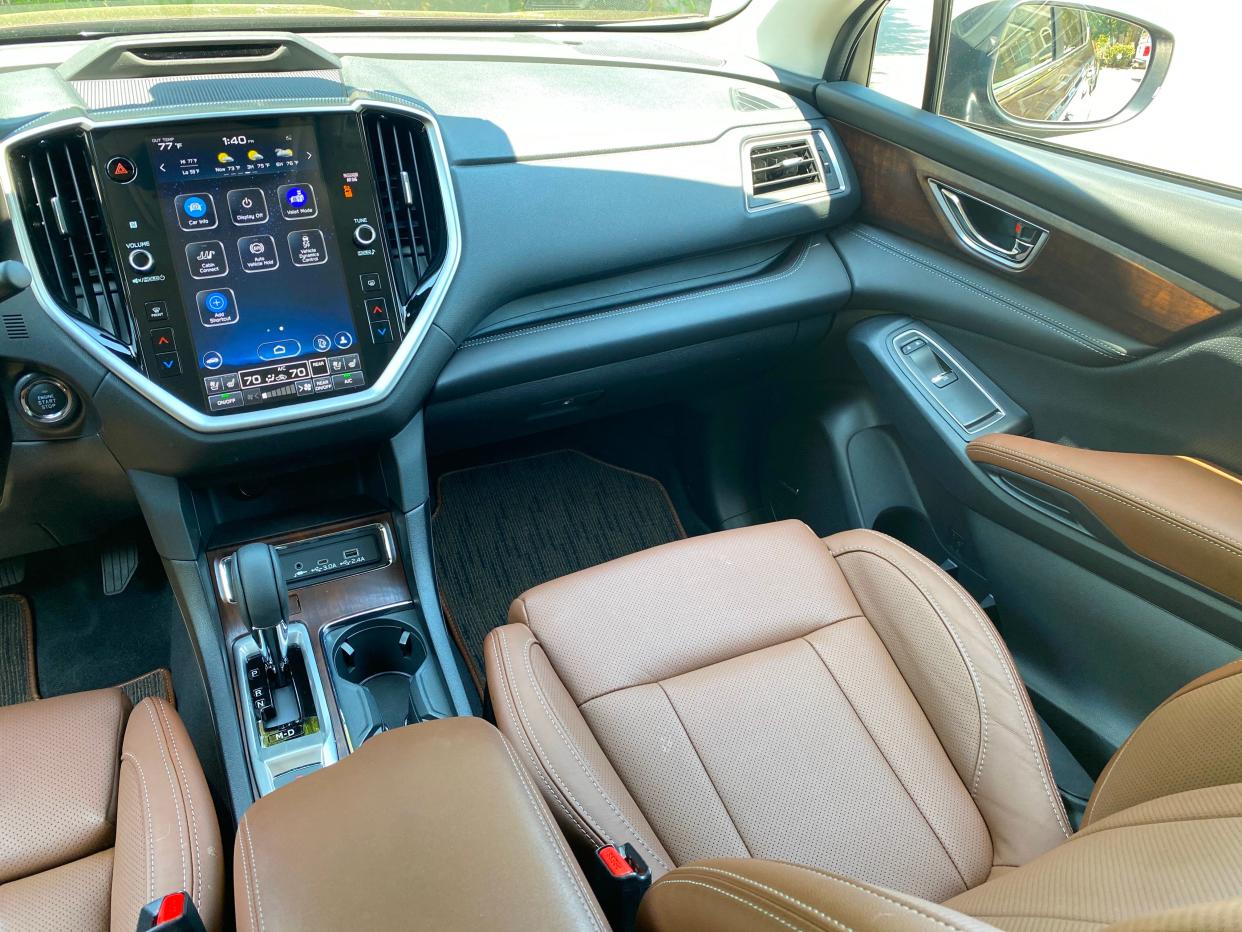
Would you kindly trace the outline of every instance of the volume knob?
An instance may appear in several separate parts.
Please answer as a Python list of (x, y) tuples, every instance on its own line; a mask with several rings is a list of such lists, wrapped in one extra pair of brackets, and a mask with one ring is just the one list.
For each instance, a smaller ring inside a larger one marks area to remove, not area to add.
[(128, 263), (135, 271), (144, 272), (149, 271), (154, 265), (155, 260), (151, 252), (147, 249), (137, 248), (130, 251), (128, 255)]

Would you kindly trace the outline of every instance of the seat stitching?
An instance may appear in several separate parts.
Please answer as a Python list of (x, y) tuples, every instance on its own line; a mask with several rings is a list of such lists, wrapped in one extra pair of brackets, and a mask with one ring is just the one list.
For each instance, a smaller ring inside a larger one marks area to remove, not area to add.
[[(772, 920), (784, 926), (797, 932), (804, 932), (803, 927), (795, 925), (785, 920), (773, 912), (749, 900), (730, 892), (702, 881), (688, 879), (676, 878), (661, 881), (661, 886), (668, 886), (676, 884), (682, 884), (700, 887), (721, 895), (740, 903), (762, 914)], [(845, 932), (854, 932), (850, 927), (829, 918), (829, 923), (836, 928)]]
[(249, 820), (243, 820), (245, 825), (245, 833), (247, 845), (249, 849), (252, 869), (252, 884), (257, 905), (260, 930), (265, 930), (265, 922), (263, 913), (257, 857), (255, 856)]
[(795, 904), (817, 915), (831, 923), (836, 923), (835, 919), (809, 904), (804, 902), (781, 890), (763, 883), (753, 878), (703, 864), (697, 864), (692, 867), (697, 871), (703, 871), (721, 874), (739, 881), (756, 886), (765, 891)]
[[(633, 689), (660, 684), (674, 680), (687, 675), (700, 672), (789, 643), (804, 635), (791, 635), (788, 640), (762, 644), (756, 647), (744, 649), (739, 653), (706, 662), (705, 665), (669, 674), (659, 674), (656, 679), (628, 682), (624, 685), (608, 689), (583, 700), (579, 707), (581, 709), (604, 698)], [(849, 614), (825, 623), (818, 619), (813, 623), (818, 626), (806, 633), (815, 633), (837, 624), (858, 619), (867, 620), (863, 614)]]
[(919, 916), (930, 921), (943, 928), (953, 930), (953, 932), (967, 932), (963, 927), (956, 923), (951, 924), (923, 910), (919, 909), (876, 890), (870, 889), (840, 876), (815, 868), (790, 862), (780, 862), (787, 866), (808, 872), (854, 889), (887, 902), (905, 911)]
[(259, 925), (256, 917), (250, 869), (245, 845), (239, 845), (239, 852), (243, 876), (243, 884), (246, 890), (248, 910), (252, 929), (257, 929)]
[(538, 819), (543, 831), (553, 848), (561, 867), (572, 885), (580, 903), (591, 918), (592, 927), (598, 930), (600, 925), (583, 892), (581, 879), (570, 868), (561, 849), (563, 842), (563, 836), (553, 834), (545, 816), (536, 799), (531, 787), (507, 742), (501, 740), (512, 768), (527, 797), (530, 807)]
[(893, 245), (855, 228), (849, 232), (893, 254), (900, 256), (908, 262), (929, 269), (936, 269), (931, 274), (954, 283), (966, 289), (989, 297), (996, 303), (1007, 308), (1064, 338), (1068, 339), (1105, 358), (1118, 359), (1129, 357), (1129, 353), (1119, 353), (1112, 347), (1066, 324), (1054, 320), (1026, 305), (965, 280), (941, 266), (905, 251)]
[(190, 789), (190, 782), (181, 757), (171, 722), (163, 705), (158, 701), (153, 701), (158, 715), (164, 724), (168, 739), (171, 743), (180, 777), (181, 785), (189, 811), (188, 816), (193, 843), (195, 892), (197, 892), (198, 905), (203, 902), (202, 861), (197, 828), (197, 819)]
[(1017, 451), (983, 441), (975, 441), (976, 446), (997, 455), (1030, 465), (1041, 464), (1054, 473), (1077, 477), (1092, 485), (1118, 493), (1128, 501), (1140, 503), (1155, 511), (1172, 519), (1210, 534), (1219, 536), (1221, 540), (1240, 546), (1242, 542), (1219, 529), (1198, 522), (1179, 512), (1153, 502), (1137, 493), (1088, 474), (1025, 451)]
[(918, 812), (946, 855), (950, 863), (962, 882), (963, 892), (970, 888), (959, 865), (942, 837), (902, 778), (860, 714), (850, 697), (833, 672), (827, 660), (817, 647), (810, 641), (808, 636), (803, 636), (802, 640), (807, 644), (820, 661), (829, 676), (881, 757)]
[(147, 855), (147, 902), (153, 900), (155, 896), (154, 885), (154, 846), (152, 842), (154, 831), (147, 784), (143, 770), (137, 758), (131, 752), (124, 752), (121, 757), (122, 767), (127, 760), (136, 768), (140, 781), (145, 813), (145, 829), (143, 842)]
[(895, 563), (877, 552), (859, 546), (844, 550), (830, 550), (834, 558), (856, 552), (866, 553), (889, 565), (919, 591), (948, 632), (968, 669), (977, 702), (977, 707), (980, 723), (980, 746), (970, 789), (971, 798), (977, 796), (989, 745), (989, 720), (986, 700), (979, 675), (962, 638), (937, 600), (916, 580)]
[[(641, 834), (603, 789), (594, 773), (565, 733), (557, 716), (552, 712), (535, 676), (531, 659), (531, 651), (537, 640), (532, 639), (523, 650), (523, 658), (528, 680), (544, 712), (562, 742), (571, 754), (596, 791), (619, 820), (633, 833), (635, 841), (643, 847), (659, 865), (667, 870), (672, 869), (643, 838)], [(588, 813), (583, 812), (587, 818), (595, 824)], [(575, 798), (574, 803), (581, 806)], [(558, 783), (563, 782), (557, 776)]]
[(188, 888), (189, 884), (186, 861), (185, 840), (185, 834), (182, 830), (182, 813), (179, 795), (162, 734), (150, 705), (146, 703), (145, 708), (155, 734), (157, 747), (159, 748), (163, 764), (173, 801), (173, 807), (176, 814), (183, 884)]
[(817, 240), (805, 247), (795, 264), (790, 268), (776, 275), (759, 277), (735, 284), (691, 292), (673, 297), (651, 302), (646, 302), (622, 308), (574, 317), (567, 320), (523, 328), (505, 333), (467, 340), (462, 345), (463, 350), (487, 344), (590, 322), (624, 316), (635, 312), (692, 300), (715, 296), (760, 285), (771, 285), (797, 273), (812, 250), (821, 245)]
[(753, 857), (753, 853), (741, 833), (738, 825), (708, 769), (675, 705), (662, 682), (654, 684), (658, 686), (664, 696), (683, 731), (689, 744), (722, 806), (733, 827), (734, 831), (746, 852), (748, 857)]
[[(547, 756), (527, 714), (518, 689), (511, 687), (503, 691), (510, 716), (526, 726), (522, 729), (523, 737), (528, 747), (528, 754), (542, 785), (546, 788), (559, 807), (582, 833), (586, 840), (594, 845), (597, 839), (611, 844), (612, 840), (585, 810), (581, 813), (583, 820), (590, 822), (595, 831), (588, 828), (566, 801), (567, 796), (575, 806), (581, 808), (579, 803), (561, 782)], [(502, 628), (494, 630), (502, 646), (500, 651), (508, 683), (515, 682), (508, 649), (507, 638)], [(555, 785), (548, 784), (549, 777)], [(518, 705), (515, 712), (514, 701)], [(537, 748), (538, 757), (533, 749)]]
[[(1174, 513), (1164, 512), (1173, 516), (1167, 517), (1157, 511), (1158, 506), (1145, 507), (1137, 502), (1143, 501), (1125, 491), (1115, 495), (1106, 490), (1113, 487), (1076, 479), (1062, 471), (1059, 467), (1045, 467), (1029, 460), (989, 446), (983, 446), (985, 450), (1004, 460), (1020, 464), (1037, 471), (1054, 477), (1116, 502), (1184, 533), (1210, 544), (1235, 556), (1242, 556), (1242, 549), (1192, 529), (1202, 526)], [(1208, 533), (1216, 534), (1221, 533), (1207, 528)], [(1225, 540), (1234, 540), (1226, 536)]]
[[(991, 624), (972, 600), (968, 599), (952, 580), (948, 580), (950, 590), (977, 624), (991, 646), (994, 655), (1005, 675), (1010, 695), (1016, 704), (1028, 745), (1032, 752), (1044, 792), (1063, 836), (1069, 838), (1071, 834), (1063, 808), (1057, 804), (1049, 785), (1049, 766), (1046, 759), (1040, 752), (1040, 745), (1034, 737), (1028, 706), (1022, 699), (1015, 681), (1015, 673), (1006, 651), (1002, 649), (992, 631)], [(941, 569), (916, 551), (899, 541), (893, 540), (895, 547), (936, 576), (943, 573)]]

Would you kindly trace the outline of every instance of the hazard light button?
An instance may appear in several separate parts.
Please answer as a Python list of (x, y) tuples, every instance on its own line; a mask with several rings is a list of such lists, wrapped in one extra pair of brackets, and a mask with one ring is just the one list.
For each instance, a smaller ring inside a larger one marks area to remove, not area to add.
[(106, 172), (109, 178), (117, 183), (126, 184), (132, 182), (136, 176), (136, 167), (133, 161), (125, 157), (114, 157), (107, 163)]

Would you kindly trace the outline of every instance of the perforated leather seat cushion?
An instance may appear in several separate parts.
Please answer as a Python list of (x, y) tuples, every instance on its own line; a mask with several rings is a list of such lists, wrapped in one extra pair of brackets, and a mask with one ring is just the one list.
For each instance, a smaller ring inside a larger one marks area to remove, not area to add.
[(799, 522), (785, 522), (675, 542), (537, 587), (514, 601), (508, 625), (493, 632), (487, 643), (488, 676), (498, 723), (519, 749), (567, 830), (589, 844), (624, 841), (636, 844), (658, 876), (676, 864), (707, 857), (746, 856), (795, 861), (935, 899), (946, 899), (984, 881), (996, 865), (1020, 864), (1066, 840), (1068, 828), (1024, 689), (998, 636), (985, 615), (953, 581), (918, 554), (882, 535), (859, 530), (820, 540)]

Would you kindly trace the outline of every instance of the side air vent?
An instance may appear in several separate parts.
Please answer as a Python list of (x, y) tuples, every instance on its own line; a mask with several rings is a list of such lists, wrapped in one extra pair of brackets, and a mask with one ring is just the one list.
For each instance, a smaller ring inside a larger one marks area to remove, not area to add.
[(447, 238), (444, 206), (429, 135), (425, 124), (416, 118), (395, 115), (380, 111), (364, 111), (363, 118), (379, 198), (385, 246), (388, 251), (398, 292), (397, 299), (404, 311), (403, 330), (417, 313), (444, 260)]
[(79, 133), (48, 137), (20, 149), (12, 155), (12, 168), (26, 229), (43, 282), (64, 310), (118, 345), (112, 347), (133, 354), (133, 329), (108, 239), (100, 199), (85, 138)]
[(748, 208), (756, 209), (796, 200), (804, 200), (823, 196), (838, 185), (832, 175), (832, 164), (823, 141), (818, 134), (805, 134), (798, 136), (753, 140), (747, 144), (748, 182), (746, 190)]

